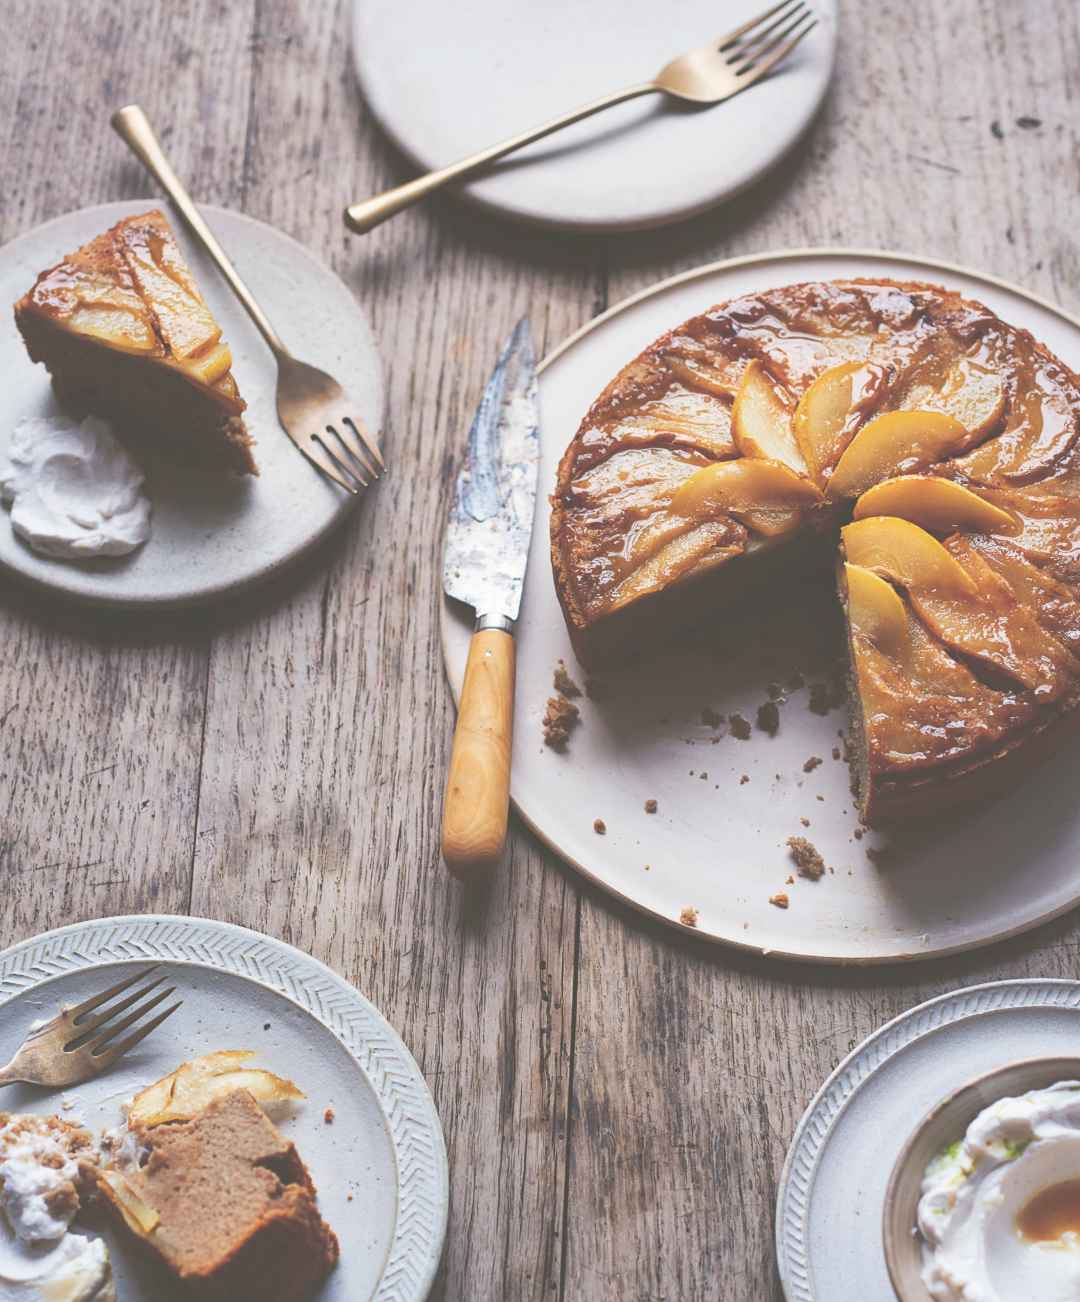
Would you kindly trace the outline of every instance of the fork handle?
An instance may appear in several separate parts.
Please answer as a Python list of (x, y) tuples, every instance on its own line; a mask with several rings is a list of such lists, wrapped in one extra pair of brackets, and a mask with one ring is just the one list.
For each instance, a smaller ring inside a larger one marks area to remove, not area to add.
[(444, 861), (454, 875), (465, 880), (496, 865), (502, 856), (507, 833), (513, 718), (515, 651), (511, 622), (493, 618), (490, 628), (482, 618), (472, 636), (458, 712), (444, 804), (442, 843)]
[(345, 223), (356, 233), (365, 233), (400, 211), (446, 185), (474, 174), (491, 162), (578, 121), (619, 103), (651, 93), (663, 93), (655, 83), (649, 82), (625, 88), (609, 94), (536, 127), (367, 200), (353, 204), (345, 209)]
[(207, 224), (168, 160), (143, 109), (135, 103), (115, 111), (111, 118), (111, 125), (161, 186), (178, 209), (191, 233), (214, 262), (275, 354), (288, 355), (279, 337)]

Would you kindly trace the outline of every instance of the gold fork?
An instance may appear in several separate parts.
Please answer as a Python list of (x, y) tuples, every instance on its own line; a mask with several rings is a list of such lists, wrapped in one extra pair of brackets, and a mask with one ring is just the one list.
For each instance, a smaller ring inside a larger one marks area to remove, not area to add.
[(377, 442), (359, 418), (356, 405), (332, 376), (291, 356), (205, 222), (165, 155), (143, 110), (135, 104), (117, 110), (110, 119), (115, 130), (164, 189), (185, 220), (190, 231), (217, 266), (273, 352), (278, 365), (277, 410), (282, 427), (300, 451), (328, 477), (355, 495), (386, 467)]
[(353, 204), (345, 210), (345, 223), (356, 233), (364, 233), (448, 183), (473, 175), (489, 163), (528, 144), (616, 104), (645, 95), (659, 93), (681, 101), (704, 105), (719, 104), (748, 88), (777, 66), (818, 23), (803, 0), (784, 0), (763, 13), (701, 47), (684, 54), (665, 65), (653, 80), (616, 91), (548, 122), (365, 201)]
[(42, 1026), (32, 1030), (11, 1061), (0, 1069), (0, 1086), (17, 1082), (56, 1087), (76, 1084), (101, 1074), (172, 1015), (183, 1004), (181, 999), (121, 1039), (116, 1039), (176, 991), (174, 985), (148, 998), (167, 978), (162, 976), (141, 986), (125, 999), (92, 1017), (95, 1010), (149, 977), (161, 967), (156, 964), (125, 979), (74, 1007), (61, 1009), (59, 1014)]

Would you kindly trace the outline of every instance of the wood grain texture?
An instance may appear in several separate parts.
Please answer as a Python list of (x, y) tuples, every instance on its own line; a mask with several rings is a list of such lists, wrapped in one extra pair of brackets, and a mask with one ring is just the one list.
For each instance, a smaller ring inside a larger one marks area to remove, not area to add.
[(498, 865), (505, 847), (509, 806), (510, 764), (513, 730), (515, 648), (512, 634), (497, 628), (475, 632), (471, 640), (455, 727), (443, 808), (442, 843), (443, 858), (453, 875), (467, 881)]
[(837, 78), (819, 122), (779, 170), (735, 202), (676, 229), (615, 239), (556, 237), (506, 226), (439, 198), (358, 239), (344, 231), (340, 209), (410, 175), (377, 133), (353, 85), (346, 0), (173, 0), (0, 0), (6, 33), (0, 64), (1, 236), (87, 203), (154, 193), (107, 123), (115, 106), (142, 102), (196, 199), (238, 208), (287, 230), (338, 270), (371, 315), (387, 366), (388, 409), (384, 440), (392, 470), (335, 538), (276, 589), (226, 612), (149, 628), (67, 612), (9, 586), (0, 590), (0, 858), (8, 885), (0, 905), (0, 942), (96, 913), (185, 908), (275, 933), (332, 964), (380, 1006), (421, 1062), (444, 1121), (452, 1166), (451, 1232), (435, 1295), (441, 1299), (709, 1299), (777, 1302), (771, 1216), (784, 1150), (801, 1110), (840, 1056), (887, 1017), (940, 990), (1000, 975), (1078, 975), (1080, 927), (1073, 918), (966, 960), (866, 973), (821, 972), (738, 959), (653, 927), (584, 886), (513, 823), (506, 866), (492, 881), (463, 890), (439, 865), (439, 815), (453, 720), (437, 629), (439, 546), (449, 483), (498, 345), (525, 310), (546, 348), (614, 301), (666, 275), (722, 256), (801, 244), (885, 245), (969, 263), (1080, 308), (1080, 259), (1074, 234), (1080, 33), (1073, 0), (845, 6)]

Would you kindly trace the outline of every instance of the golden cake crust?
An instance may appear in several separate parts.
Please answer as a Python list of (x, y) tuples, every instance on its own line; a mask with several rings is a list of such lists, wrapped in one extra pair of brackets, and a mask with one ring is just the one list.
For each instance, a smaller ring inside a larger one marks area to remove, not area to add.
[[(959, 674), (953, 698), (909, 692), (905, 708), (916, 727), (898, 748), (879, 726), (882, 712), (855, 721), (868, 728), (863, 811), (878, 818), (953, 802), (1008, 780), (1010, 756), (1052, 748), (1075, 714), (1080, 636), (1080, 484), (1077, 459), (1080, 384), (1074, 374), (1026, 331), (1004, 323), (986, 307), (943, 288), (919, 282), (855, 280), (792, 285), (720, 304), (660, 337), (617, 375), (593, 403), (561, 461), (552, 502), (551, 553), (556, 588), (576, 653), (590, 668), (633, 653), (670, 625), (776, 573), (834, 550), (836, 530), (872, 485), (915, 473), (967, 489), (1002, 538), (978, 541), (973, 523), (959, 521), (954, 536), (930, 526), (962, 571), (958, 603), (878, 566)], [(737, 486), (751, 481), (746, 462), (768, 460), (778, 496), (751, 508)], [(814, 402), (842, 379), (851, 400), (842, 419), (826, 427)], [(818, 495), (797, 502), (788, 486), (793, 475), (814, 483)], [(771, 426), (751, 425), (750, 398), (778, 414)], [(870, 644), (852, 642), (856, 673), (870, 673)]]

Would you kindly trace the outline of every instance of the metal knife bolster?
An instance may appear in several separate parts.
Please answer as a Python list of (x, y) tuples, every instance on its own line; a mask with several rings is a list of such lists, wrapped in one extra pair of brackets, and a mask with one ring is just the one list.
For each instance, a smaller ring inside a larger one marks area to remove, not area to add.
[(474, 625), (474, 632), (489, 630), (495, 630), (504, 631), (513, 637), (516, 622), (508, 616), (501, 614), (491, 614), (483, 615), (477, 614)]

